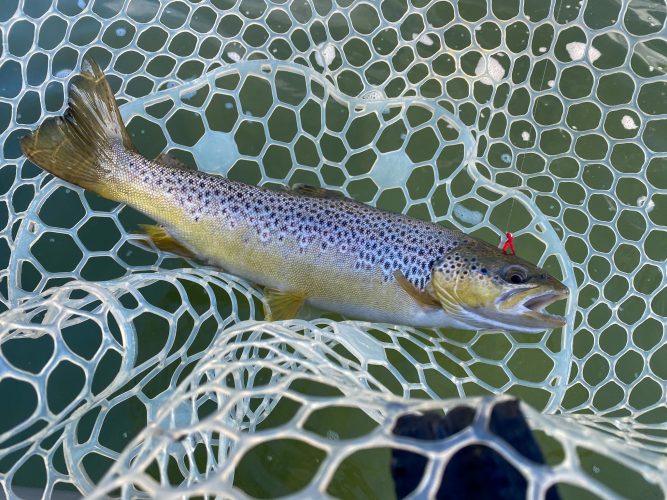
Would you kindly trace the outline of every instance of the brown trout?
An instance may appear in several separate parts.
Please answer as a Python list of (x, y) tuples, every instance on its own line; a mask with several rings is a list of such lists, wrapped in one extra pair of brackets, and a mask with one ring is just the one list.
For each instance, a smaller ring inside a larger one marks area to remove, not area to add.
[(265, 287), (268, 319), (286, 319), (296, 316), (304, 302), (342, 315), (370, 321), (426, 327), (451, 327), (463, 329), (502, 329), (529, 332), (564, 326), (564, 318), (544, 312), (546, 306), (569, 295), (567, 288), (540, 268), (461, 232), (409, 217), (380, 210), (322, 189), (303, 186), (283, 191), (271, 190), (188, 169), (167, 156), (148, 161), (133, 146), (102, 70), (91, 60), (84, 60), (81, 74), (74, 78), (69, 89), (69, 108), (63, 117), (46, 119), (34, 133), (21, 139), (22, 150), (31, 161), (54, 175), (114, 201), (126, 203), (159, 223), (146, 229), (158, 248), (194, 257)]

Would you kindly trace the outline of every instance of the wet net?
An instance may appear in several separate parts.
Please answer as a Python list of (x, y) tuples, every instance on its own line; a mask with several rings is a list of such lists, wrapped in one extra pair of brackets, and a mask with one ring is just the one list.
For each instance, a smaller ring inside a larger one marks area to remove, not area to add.
[[(664, 497), (667, 493), (667, 344), (664, 331), (667, 315), (667, 83), (666, 4), (657, 0), (459, 1), (310, 1), (4, 0), (0, 5), (0, 349), (0, 484), (6, 497), (44, 495), (69, 490), (94, 497), (279, 496), (392, 497), (391, 449), (420, 453), (428, 463), (414, 496), (436, 494), (442, 467), (463, 447), (478, 443), (493, 449), (523, 477), (530, 498), (545, 496), (556, 486), (561, 495)], [(261, 291), (232, 276), (156, 250), (137, 230), (144, 216), (44, 174), (21, 155), (18, 140), (47, 116), (62, 114), (66, 105), (66, 85), (88, 53), (106, 72), (136, 146), (148, 158), (167, 152), (196, 168), (255, 184), (306, 184), (326, 186), (373, 205), (455, 227), (495, 244), (507, 230), (514, 234), (518, 253), (563, 279), (573, 293), (562, 312), (569, 318), (567, 328), (536, 334), (426, 330), (348, 321), (312, 309), (293, 321), (264, 323)], [(546, 466), (531, 461), (490, 430), (488, 395), (517, 395), (546, 459)], [(429, 444), (391, 434), (399, 416), (429, 410), (447, 411), (464, 403), (478, 411), (474, 424), (455, 436)]]

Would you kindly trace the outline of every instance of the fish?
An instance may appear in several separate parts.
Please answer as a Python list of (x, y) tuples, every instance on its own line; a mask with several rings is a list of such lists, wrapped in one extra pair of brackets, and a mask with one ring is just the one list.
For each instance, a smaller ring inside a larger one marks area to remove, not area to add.
[(68, 108), (64, 115), (45, 119), (36, 130), (21, 139), (21, 148), (29, 160), (54, 176), (111, 200), (131, 206), (157, 223), (142, 228), (159, 249), (193, 258), (264, 287), (266, 320), (294, 319), (305, 303), (353, 319), (418, 327), (475, 330), (501, 329), (520, 332), (537, 332), (565, 326), (565, 318), (544, 311), (548, 305), (568, 297), (569, 289), (542, 269), (514, 255), (506, 254), (495, 246), (454, 229), (369, 206), (327, 189), (303, 185), (281, 190), (256, 186), (188, 168), (173, 157), (161, 155), (152, 160), (142, 156), (132, 143), (105, 75), (92, 58), (84, 58), (80, 72), (70, 82)]

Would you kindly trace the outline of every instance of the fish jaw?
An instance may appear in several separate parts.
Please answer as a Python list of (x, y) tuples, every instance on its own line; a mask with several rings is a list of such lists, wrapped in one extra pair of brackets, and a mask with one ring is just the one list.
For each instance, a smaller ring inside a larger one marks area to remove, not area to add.
[(549, 329), (562, 328), (568, 321), (563, 317), (548, 313), (544, 309), (551, 304), (569, 298), (569, 290), (561, 284), (559, 287), (539, 286), (534, 286), (508, 292), (497, 298), (492, 307), (478, 310), (478, 314), (498, 323), (508, 330), (531, 333), (539, 332)]

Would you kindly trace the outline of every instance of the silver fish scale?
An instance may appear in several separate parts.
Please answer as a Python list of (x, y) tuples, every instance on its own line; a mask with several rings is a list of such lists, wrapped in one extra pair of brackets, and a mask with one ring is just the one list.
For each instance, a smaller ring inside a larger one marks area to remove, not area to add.
[(356, 256), (355, 269), (381, 269), (385, 281), (393, 281), (395, 272), (400, 271), (418, 290), (424, 290), (429, 280), (433, 265), (446, 253), (467, 240), (464, 235), (432, 223), (377, 209), (349, 199), (330, 197), (309, 196), (289, 191), (273, 191), (201, 172), (168, 168), (142, 159), (128, 159), (126, 154), (118, 152), (117, 161), (130, 163), (142, 183), (155, 187), (173, 197), (174, 204), (181, 207), (197, 222), (203, 219), (219, 219), (223, 226), (232, 229), (240, 225), (247, 225), (255, 230), (261, 241), (266, 242), (276, 238), (281, 242), (298, 242), (300, 252), (307, 252), (315, 244), (323, 252), (336, 252)]

